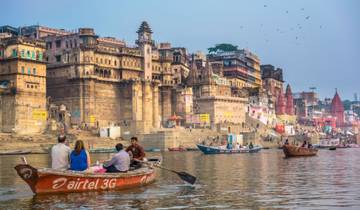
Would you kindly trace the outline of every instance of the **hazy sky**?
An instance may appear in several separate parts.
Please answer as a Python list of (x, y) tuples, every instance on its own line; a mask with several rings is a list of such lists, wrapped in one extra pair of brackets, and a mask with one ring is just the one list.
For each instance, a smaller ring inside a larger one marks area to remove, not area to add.
[(191, 52), (199, 50), (206, 51), (207, 48), (219, 43), (231, 43), (255, 52), (260, 58), (262, 64), (269, 64), (283, 68), (285, 82), (291, 84), (293, 92), (306, 91), (311, 87), (316, 87), (321, 98), (333, 96), (337, 87), (342, 99), (354, 99), (354, 93), (358, 93), (360, 99), (360, 68), (357, 62), (360, 61), (360, 0), (252, 0), (245, 1), (237, 0), (182, 0), (178, 1), (164, 0), (95, 1), (75, 0), (50, 1), (40, 0), (23, 1), (17, 0), (1, 0), (0, 25), (8, 25), (17, 26), (38, 24), (57, 28), (74, 29), (81, 27), (93, 27), (100, 36), (112, 36), (122, 39), (133, 45), (136, 36), (136, 31), (141, 21), (147, 20), (154, 32), (153, 37), (156, 42), (171, 42), (173, 46), (180, 46), (185, 47)]

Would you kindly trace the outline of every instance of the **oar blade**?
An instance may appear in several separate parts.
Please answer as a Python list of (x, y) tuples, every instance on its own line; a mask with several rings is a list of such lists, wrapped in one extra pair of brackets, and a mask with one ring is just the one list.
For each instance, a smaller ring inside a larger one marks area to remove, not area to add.
[(197, 178), (194, 176), (185, 172), (177, 172), (178, 176), (184, 181), (189, 183), (193, 185), (196, 181)]

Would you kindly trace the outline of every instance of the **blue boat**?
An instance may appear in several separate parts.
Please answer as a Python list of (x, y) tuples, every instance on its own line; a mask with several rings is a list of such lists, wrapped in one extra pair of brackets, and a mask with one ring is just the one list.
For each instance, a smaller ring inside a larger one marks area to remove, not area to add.
[(255, 153), (261, 150), (261, 147), (259, 146), (255, 146), (251, 149), (247, 148), (235, 149), (224, 149), (217, 147), (210, 146), (206, 146), (201, 144), (197, 144), (197, 147), (205, 154), (228, 154), (245, 153)]

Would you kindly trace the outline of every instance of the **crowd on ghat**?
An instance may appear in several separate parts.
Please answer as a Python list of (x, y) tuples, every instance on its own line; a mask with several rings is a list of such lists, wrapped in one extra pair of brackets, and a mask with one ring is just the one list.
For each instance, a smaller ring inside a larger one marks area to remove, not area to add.
[[(73, 150), (69, 147), (65, 135), (58, 136), (58, 143), (51, 148), (52, 169), (64, 170), (83, 171), (90, 169), (91, 163), (89, 152), (85, 148), (83, 140), (77, 140)], [(110, 160), (103, 161), (102, 166), (98, 166), (97, 170), (103, 171), (108, 173), (121, 172), (126, 172), (130, 169), (136, 169), (141, 167), (141, 163), (145, 158), (145, 153), (143, 148), (140, 144), (139, 146), (137, 137), (131, 137), (131, 145), (124, 149), (124, 146), (120, 143), (116, 144), (115, 148), (117, 152)]]

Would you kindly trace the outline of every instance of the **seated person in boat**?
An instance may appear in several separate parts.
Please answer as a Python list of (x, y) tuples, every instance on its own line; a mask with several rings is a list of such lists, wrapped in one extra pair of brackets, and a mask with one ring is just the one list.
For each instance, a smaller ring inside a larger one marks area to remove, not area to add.
[(81, 171), (83, 171), (89, 168), (90, 164), (90, 156), (88, 152), (88, 151), (85, 150), (84, 144), (82, 140), (77, 140), (79, 141), (76, 141), (74, 150), (71, 152), (70, 157), (70, 170)]
[(309, 141), (308, 146), (308, 148), (312, 148), (313, 147), (311, 143)]
[(132, 137), (131, 140), (131, 144), (130, 146), (126, 148), (126, 152), (128, 152), (132, 159), (130, 167), (140, 168), (141, 166), (141, 162), (138, 162), (143, 160), (145, 156), (145, 154), (144, 150), (142, 146), (138, 144), (138, 140), (137, 137)]
[(249, 149), (253, 149), (254, 146), (253, 146), (252, 142), (250, 142), (249, 147)]
[(303, 143), (301, 146), (302, 147), (307, 147), (307, 141), (305, 139)]
[(113, 156), (111, 160), (104, 162), (103, 166), (106, 170), (107, 173), (126, 172), (129, 170), (130, 163), (130, 159), (129, 154), (125, 151), (123, 150), (123, 146), (121, 143), (117, 143), (115, 147), (117, 151), (117, 153)]
[(69, 148), (66, 144), (66, 137), (65, 135), (61, 135), (59, 136), (58, 137), (58, 143), (52, 147), (51, 151), (52, 167), (54, 169), (63, 170), (67, 170), (69, 167), (69, 155), (71, 151), (70, 146)]
[(289, 143), (288, 139), (286, 139), (284, 145), (289, 145)]

